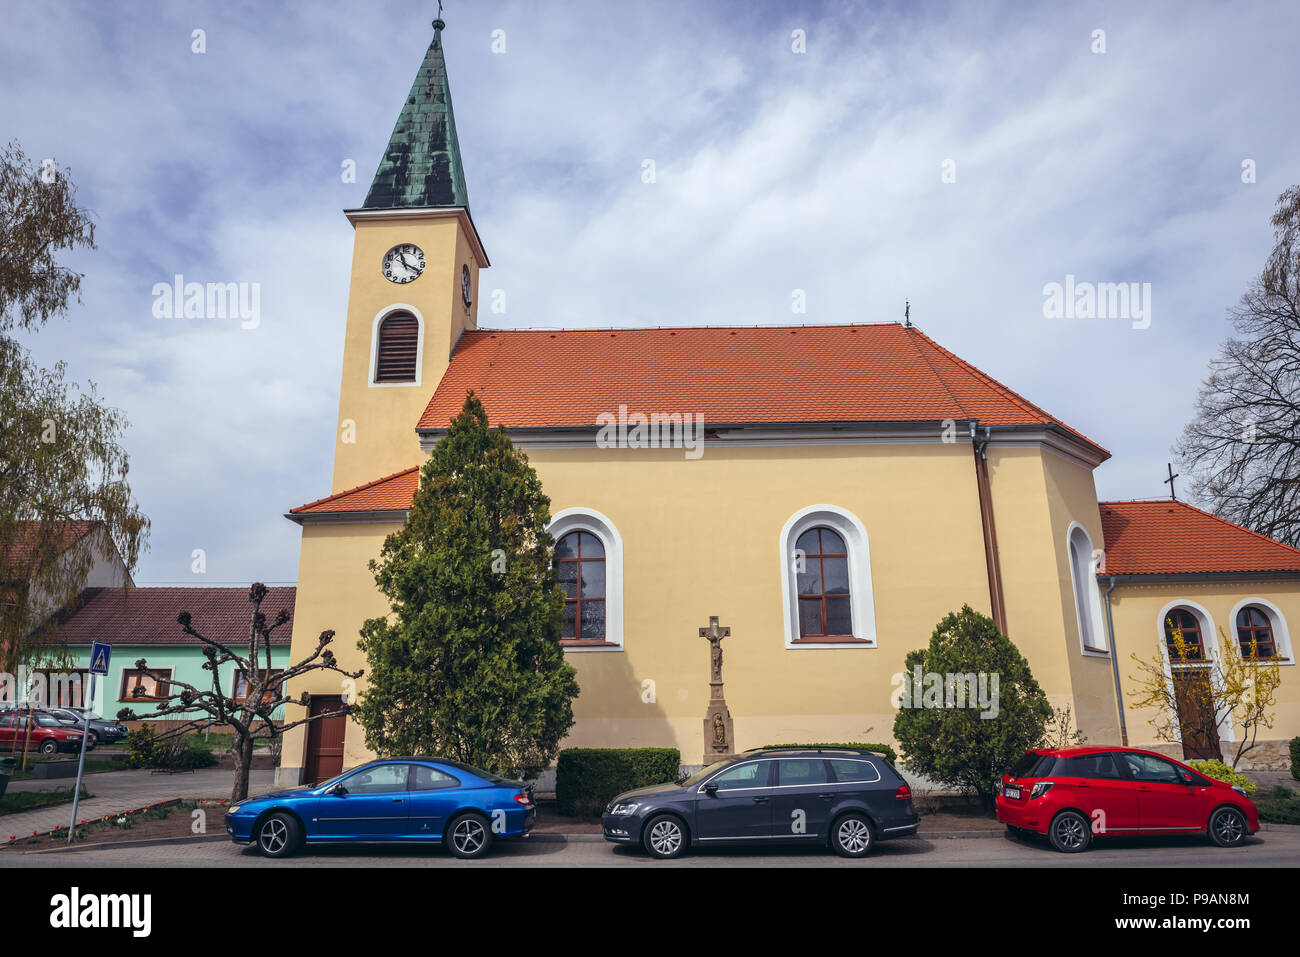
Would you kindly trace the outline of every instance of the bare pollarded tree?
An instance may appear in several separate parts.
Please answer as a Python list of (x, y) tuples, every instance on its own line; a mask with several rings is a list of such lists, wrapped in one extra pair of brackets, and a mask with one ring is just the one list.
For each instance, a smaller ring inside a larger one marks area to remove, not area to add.
[[(293, 700), (283, 690), (291, 680), (312, 671), (333, 671), (345, 679), (358, 680), (364, 672), (340, 669), (329, 646), (336, 634), (329, 629), (320, 633), (315, 649), (300, 661), (281, 670), (272, 670), (272, 635), (289, 621), (289, 612), (283, 608), (269, 624), (260, 607), (268, 592), (261, 582), (251, 585), (248, 599), (253, 606), (247, 647), (232, 648), (195, 630), (189, 612), (181, 612), (177, 619), (184, 633), (201, 642), (206, 660), (202, 667), (212, 675), (211, 686), (205, 689), (151, 671), (143, 658), (135, 663), (137, 674), (151, 678), (158, 691), (157, 707), (147, 717), (194, 716), (192, 720), (160, 735), (160, 739), (175, 738), (212, 724), (228, 726), (232, 730), (235, 777), (231, 801), (246, 799), (255, 741), (319, 719), (352, 713), (347, 694), (341, 707), (278, 725), (271, 719), (275, 710), (287, 704), (308, 705), (306, 693)], [(232, 698), (223, 690), (221, 668), (229, 663), (242, 672), (246, 680), (246, 695), (241, 699)], [(141, 716), (127, 707), (118, 713), (119, 720), (136, 720)], [(133, 695), (143, 696), (146, 690), (137, 682)]]
[(1173, 452), (1191, 471), (1193, 494), (1221, 516), (1293, 546), (1300, 546), (1300, 186), (1292, 186), (1280, 195), (1274, 216), (1275, 244), (1263, 270), (1228, 314), (1236, 335), (1225, 342), (1198, 394), (1195, 419), (1187, 425)]

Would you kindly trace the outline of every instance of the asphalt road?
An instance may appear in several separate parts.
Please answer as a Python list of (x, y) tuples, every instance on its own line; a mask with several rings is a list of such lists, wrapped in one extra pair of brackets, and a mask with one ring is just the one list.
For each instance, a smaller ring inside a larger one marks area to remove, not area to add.
[(222, 840), (125, 849), (91, 849), (52, 853), (0, 852), (0, 868), (17, 868), (224, 867), (237, 866), (254, 868), (317, 867), (457, 867), (653, 867), (657, 868), (780, 867), (842, 867), (865, 868), (924, 867), (1064, 867), (1068, 868), (1217, 867), (1295, 867), (1300, 864), (1300, 832), (1296, 831), (1262, 831), (1239, 849), (1220, 849), (1203, 840), (1180, 838), (1113, 839), (1098, 843), (1086, 853), (1071, 855), (1057, 853), (1044, 842), (1012, 841), (1004, 837), (939, 839), (909, 838), (879, 843), (871, 856), (862, 860), (845, 860), (832, 854), (801, 847), (704, 849), (673, 861), (655, 861), (638, 850), (600, 842), (527, 840), (501, 843), (483, 860), (458, 861), (440, 848), (313, 848), (287, 860), (267, 860), (250, 848), (242, 848)]

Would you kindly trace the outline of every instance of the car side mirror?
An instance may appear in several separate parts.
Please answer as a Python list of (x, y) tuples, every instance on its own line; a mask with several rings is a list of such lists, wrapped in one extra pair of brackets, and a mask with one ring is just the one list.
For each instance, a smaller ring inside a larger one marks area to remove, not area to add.
[(345, 796), (348, 792), (347, 788), (341, 783), (339, 783), (331, 787), (326, 793), (337, 796)]
[(711, 797), (716, 796), (718, 789), (717, 783), (707, 783), (704, 788), (705, 793)]

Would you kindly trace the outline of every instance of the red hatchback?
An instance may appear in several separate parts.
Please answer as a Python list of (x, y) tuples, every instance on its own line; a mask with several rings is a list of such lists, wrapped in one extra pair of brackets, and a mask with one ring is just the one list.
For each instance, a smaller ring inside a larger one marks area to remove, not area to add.
[(1237, 846), (1259, 829), (1257, 809), (1242, 789), (1207, 777), (1180, 762), (1146, 750), (1121, 747), (1090, 746), (1029, 751), (1003, 779), (996, 801), (998, 819), (1007, 825), (1009, 833), (1028, 832), (1047, 836), (1059, 852), (1085, 851), (1095, 836), (1206, 834), (1216, 844), (1226, 847)]

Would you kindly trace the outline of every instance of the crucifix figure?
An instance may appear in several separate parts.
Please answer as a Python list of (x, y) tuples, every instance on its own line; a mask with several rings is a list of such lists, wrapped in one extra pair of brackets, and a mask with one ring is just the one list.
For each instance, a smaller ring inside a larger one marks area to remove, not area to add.
[(721, 641), (730, 635), (730, 628), (719, 625), (718, 616), (710, 616), (708, 627), (699, 628), (699, 636), (708, 640), (710, 645), (710, 698), (704, 721), (704, 739), (705, 743), (704, 764), (709, 764), (732, 757), (734, 753), (734, 725), (723, 694)]
[(711, 648), (711, 683), (721, 683), (722, 654), (721, 640), (730, 635), (730, 627), (719, 627), (717, 616), (710, 616), (710, 623), (708, 627), (699, 629), (699, 635), (709, 641)]
[(1170, 494), (1171, 500), (1177, 501), (1175, 492), (1174, 479), (1178, 477), (1180, 473), (1173, 473), (1171, 463), (1167, 463), (1167, 468), (1169, 477), (1165, 480), (1163, 480), (1162, 484), (1170, 484)]

